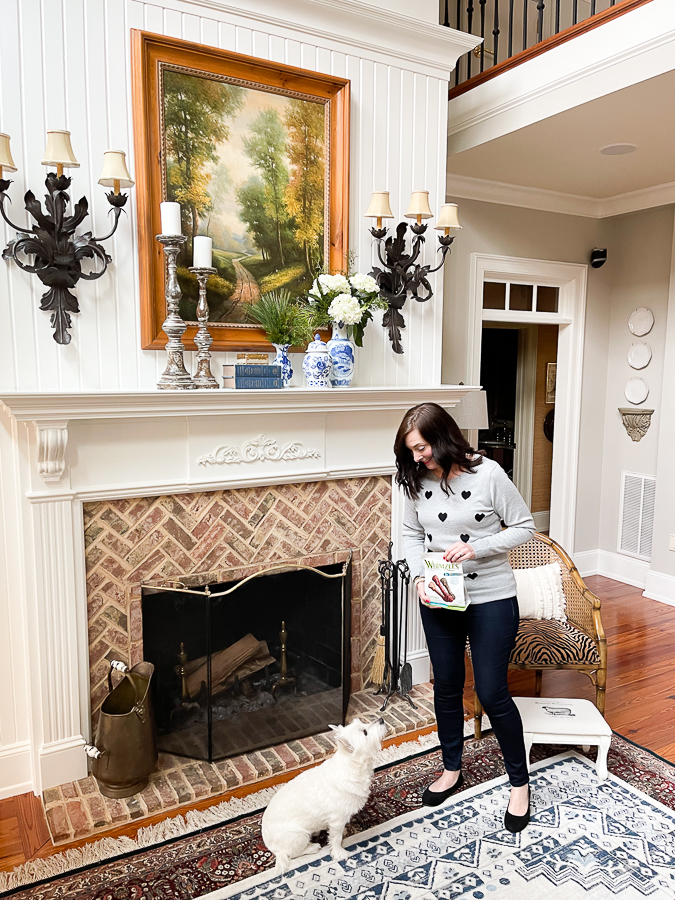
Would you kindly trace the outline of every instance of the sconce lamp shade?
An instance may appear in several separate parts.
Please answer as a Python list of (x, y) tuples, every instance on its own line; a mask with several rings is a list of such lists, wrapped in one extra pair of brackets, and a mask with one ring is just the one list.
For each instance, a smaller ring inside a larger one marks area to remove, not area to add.
[(364, 216), (367, 217), (372, 217), (380, 219), (385, 218), (394, 218), (390, 208), (389, 197), (389, 191), (384, 191), (380, 192), (374, 191), (372, 195), (370, 204)]
[(433, 214), (430, 209), (428, 195), (429, 191), (416, 191), (412, 193), (409, 207), (404, 216), (408, 218), (425, 219), (431, 218)]
[(16, 166), (11, 155), (10, 146), (10, 139), (9, 135), (0, 132), (0, 171), (12, 172), (16, 172)]
[(104, 159), (103, 170), (98, 182), (101, 186), (120, 188), (131, 188), (135, 184), (130, 175), (127, 168), (125, 158), (125, 152), (116, 150), (109, 150), (104, 152)]
[(74, 155), (71, 145), (70, 136), (70, 131), (47, 131), (47, 145), (45, 151), (44, 157), (41, 164), (47, 166), (54, 165), (66, 168), (75, 168), (80, 166)]
[(489, 423), (487, 409), (487, 396), (484, 390), (478, 391), (470, 391), (462, 398), (456, 407), (450, 410), (450, 413), (455, 420), (460, 429), (467, 430), (474, 430), (485, 429), (489, 427)]
[(434, 227), (437, 230), (447, 230), (451, 228), (462, 229), (458, 219), (458, 205), (455, 203), (446, 203), (441, 208), (438, 219)]

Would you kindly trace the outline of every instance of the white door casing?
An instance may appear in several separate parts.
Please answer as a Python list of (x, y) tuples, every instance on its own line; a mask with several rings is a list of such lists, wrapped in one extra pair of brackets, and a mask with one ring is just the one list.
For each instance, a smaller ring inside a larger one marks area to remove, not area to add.
[[(550, 535), (570, 553), (574, 552), (574, 540), (584, 336), (587, 275), (587, 265), (474, 253), (470, 256), (469, 307), (467, 321), (467, 364), (466, 379), (469, 384), (478, 384), (480, 379), (481, 335), (483, 324), (489, 322), (533, 324), (555, 324), (559, 325), (555, 417), (556, 438), (553, 449), (550, 518)], [(482, 310), (483, 281), (494, 279), (559, 287), (558, 313)]]

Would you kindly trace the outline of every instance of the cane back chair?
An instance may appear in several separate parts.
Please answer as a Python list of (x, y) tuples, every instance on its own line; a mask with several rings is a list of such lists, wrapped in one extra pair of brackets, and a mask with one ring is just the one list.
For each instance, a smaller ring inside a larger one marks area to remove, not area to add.
[[(567, 669), (576, 670), (587, 675), (596, 688), (596, 706), (604, 716), (607, 669), (607, 645), (600, 614), (601, 600), (587, 588), (568, 554), (550, 537), (537, 533), (531, 540), (511, 551), (509, 555), (511, 566), (515, 569), (531, 568), (555, 562), (560, 564), (567, 622), (550, 619), (521, 619), (515, 645), (510, 658), (509, 669), (535, 670), (535, 696), (541, 696), (543, 669)], [(481, 738), (482, 705), (474, 691), (475, 738)]]

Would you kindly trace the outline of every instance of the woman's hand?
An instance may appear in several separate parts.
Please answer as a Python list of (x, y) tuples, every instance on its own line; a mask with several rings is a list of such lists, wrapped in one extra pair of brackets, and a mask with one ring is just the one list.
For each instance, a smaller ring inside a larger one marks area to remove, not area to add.
[(423, 602), (428, 604), (430, 601), (430, 599), (426, 592), (425, 587), (425, 581), (424, 577), (421, 577), (416, 580), (415, 585), (417, 589), (418, 594), (420, 598)]
[(458, 541), (449, 547), (445, 552), (443, 556), (444, 560), (455, 563), (461, 563), (466, 562), (475, 558), (475, 552), (471, 544)]

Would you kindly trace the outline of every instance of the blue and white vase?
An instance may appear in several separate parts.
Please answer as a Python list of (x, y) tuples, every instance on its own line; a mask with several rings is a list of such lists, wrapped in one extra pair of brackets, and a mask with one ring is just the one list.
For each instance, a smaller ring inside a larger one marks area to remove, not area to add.
[(332, 337), (326, 344), (333, 363), (330, 379), (331, 387), (348, 387), (353, 377), (355, 365), (355, 344), (350, 336), (348, 326), (341, 322), (332, 322)]
[(314, 341), (309, 343), (303, 363), (303, 368), (308, 388), (317, 389), (330, 389), (331, 385), (329, 380), (333, 363), (326, 344), (317, 332)]
[(273, 361), (273, 365), (279, 365), (281, 368), (283, 387), (287, 388), (293, 376), (293, 369), (288, 354), (289, 344), (273, 344), (276, 350), (276, 355)]

